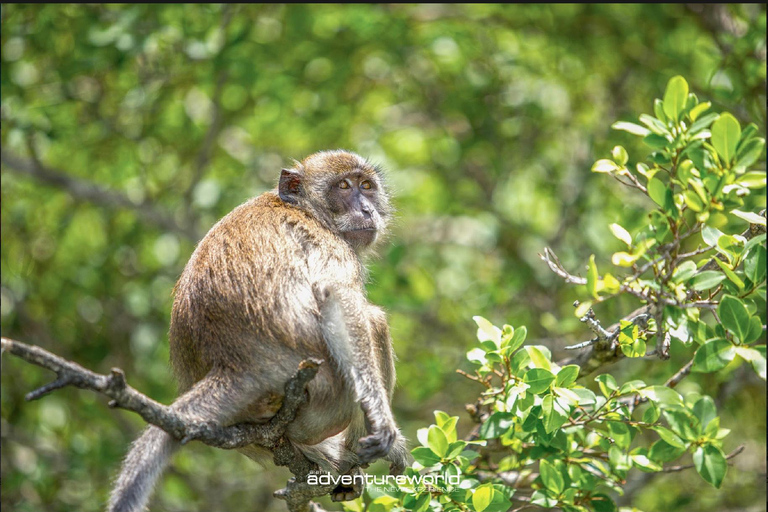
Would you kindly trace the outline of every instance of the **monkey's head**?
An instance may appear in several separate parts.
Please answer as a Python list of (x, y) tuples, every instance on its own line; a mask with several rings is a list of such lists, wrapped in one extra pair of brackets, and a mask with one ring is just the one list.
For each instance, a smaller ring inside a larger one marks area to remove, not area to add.
[(290, 169), (282, 169), (277, 192), (283, 201), (302, 209), (319, 220), (345, 240), (358, 252), (372, 246), (385, 230), (392, 211), (382, 178), (381, 170), (357, 154), (341, 150), (319, 152), (309, 156)]

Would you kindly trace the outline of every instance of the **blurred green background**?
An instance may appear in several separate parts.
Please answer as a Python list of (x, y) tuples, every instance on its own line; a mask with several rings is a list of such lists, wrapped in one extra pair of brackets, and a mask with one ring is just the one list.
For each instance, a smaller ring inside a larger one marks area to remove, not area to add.
[[(604, 263), (620, 245), (606, 227), (614, 221), (631, 230), (642, 223), (649, 200), (588, 169), (617, 143), (628, 148), (632, 163), (648, 153), (632, 135), (609, 130), (611, 123), (648, 112), (672, 75), (684, 75), (700, 98), (765, 127), (766, 5), (187, 5), (2, 5), (2, 335), (41, 346), (103, 374), (115, 366), (124, 369), (131, 385), (166, 404), (176, 392), (168, 364), (167, 331), (173, 285), (200, 236), (233, 207), (275, 185), (280, 168), (317, 150), (346, 147), (385, 166), (399, 213), (390, 241), (371, 263), (370, 299), (388, 310), (399, 363), (394, 412), (408, 437), (430, 422), (433, 408), (461, 416), (460, 434), (471, 427), (462, 407), (481, 391), (454, 371), (468, 366), (463, 356), (475, 340), (474, 314), (499, 324), (528, 325), (530, 342), (544, 344), (562, 356), (562, 346), (591, 337), (573, 315), (572, 300), (585, 297), (583, 290), (563, 285), (537, 257), (546, 245), (555, 249), (568, 269), (579, 271), (593, 252)], [(50, 373), (9, 356), (2, 357), (2, 504), (4, 511), (95, 511), (103, 508), (110, 484), (129, 445), (144, 424), (136, 414), (106, 408), (106, 398), (70, 387), (34, 403), (24, 403), (23, 394), (53, 379)], [(684, 381), (681, 390), (712, 394), (722, 409), (722, 426), (733, 430), (724, 450), (747, 443), (718, 492), (692, 471), (654, 477), (634, 474), (624, 501), (645, 510), (766, 510), (766, 386), (747, 368)], [(270, 494), (285, 483), (287, 471), (258, 467), (243, 456), (194, 444), (179, 453), (155, 495), (152, 510), (285, 510)], [(691, 350), (674, 346), (671, 362), (626, 361), (607, 369), (624, 380), (642, 372), (646, 381), (669, 377), (691, 356)], [(610, 324), (638, 304), (628, 301), (601, 305), (597, 314)]]

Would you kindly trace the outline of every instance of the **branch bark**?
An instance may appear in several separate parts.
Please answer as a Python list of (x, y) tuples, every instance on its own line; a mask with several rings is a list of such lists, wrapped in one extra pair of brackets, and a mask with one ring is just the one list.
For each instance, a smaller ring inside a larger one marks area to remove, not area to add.
[(57, 377), (54, 381), (27, 394), (26, 400), (36, 400), (58, 389), (69, 386), (95, 391), (111, 398), (109, 406), (129, 410), (137, 413), (148, 422), (159, 427), (184, 444), (192, 440), (197, 440), (214, 447), (225, 449), (234, 449), (255, 444), (272, 451), (275, 464), (285, 466), (296, 476), (288, 482), (286, 488), (275, 492), (275, 497), (285, 500), (291, 512), (316, 512), (322, 510), (311, 499), (328, 494), (334, 486), (311, 486), (306, 483), (308, 475), (319, 470), (318, 466), (308, 460), (294, 449), (284, 436), (285, 431), (307, 399), (306, 386), (315, 376), (323, 360), (307, 359), (302, 362), (294, 376), (285, 383), (285, 394), (281, 408), (271, 420), (264, 424), (242, 423), (226, 427), (196, 420), (179, 413), (139, 392), (127, 384), (122, 370), (113, 367), (109, 375), (98, 374), (41, 348), (7, 338), (0, 338), (2, 352), (8, 352), (30, 363), (55, 372)]

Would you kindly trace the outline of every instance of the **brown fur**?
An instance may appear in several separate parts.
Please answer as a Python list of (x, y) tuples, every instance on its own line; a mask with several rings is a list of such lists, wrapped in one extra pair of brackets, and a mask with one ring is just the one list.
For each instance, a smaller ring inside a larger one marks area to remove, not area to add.
[[(391, 212), (380, 171), (359, 156), (342, 150), (314, 154), (282, 173), (279, 188), (243, 203), (218, 222), (199, 243), (176, 285), (170, 332), (171, 362), (187, 413), (224, 424), (268, 420), (280, 408), (285, 382), (293, 375), (302, 360), (312, 357), (326, 361), (309, 385), (309, 400), (286, 431), (287, 438), (308, 457), (326, 467), (345, 472), (358, 462), (365, 463), (388, 454), (394, 466), (402, 467), (407, 456), (405, 446), (392, 417), (389, 404), (394, 384), (394, 356), (384, 311), (367, 302), (364, 285), (366, 273), (359, 257), (379, 241)], [(119, 491), (127, 494), (131, 482), (119, 482), (111, 503), (117, 503)], [(261, 451), (253, 447), (241, 451), (255, 458)], [(128, 505), (110, 510), (137, 511)], [(351, 186), (338, 186), (343, 179)]]

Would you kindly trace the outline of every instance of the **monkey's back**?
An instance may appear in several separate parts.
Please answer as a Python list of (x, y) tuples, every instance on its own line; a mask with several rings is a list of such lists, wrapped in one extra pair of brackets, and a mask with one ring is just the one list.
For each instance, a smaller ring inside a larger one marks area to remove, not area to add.
[[(182, 393), (216, 366), (241, 372), (259, 369), (253, 377), (268, 386), (283, 382), (296, 371), (299, 362), (308, 357), (318, 357), (327, 361), (329, 357), (317, 320), (319, 313), (309, 276), (324, 276), (330, 280), (342, 278), (355, 281), (343, 284), (362, 287), (362, 271), (353, 250), (341, 239), (315, 219), (297, 208), (283, 203), (274, 192), (268, 192), (239, 206), (218, 222), (199, 243), (176, 285), (170, 332), (171, 362)], [(280, 386), (273, 392), (283, 395)]]

